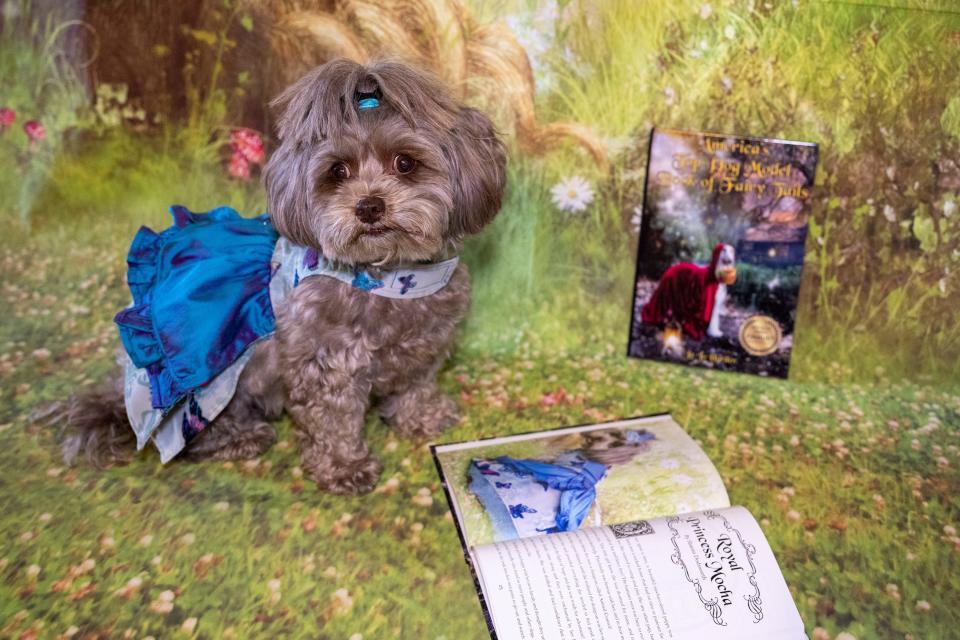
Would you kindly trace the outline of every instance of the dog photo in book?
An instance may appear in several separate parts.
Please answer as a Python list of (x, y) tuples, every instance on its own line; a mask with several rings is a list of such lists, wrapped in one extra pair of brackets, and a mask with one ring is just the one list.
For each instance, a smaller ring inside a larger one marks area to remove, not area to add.
[(574, 531), (589, 527), (630, 521), (640, 516), (685, 512), (727, 502), (726, 493), (720, 480), (697, 445), (665, 415), (631, 422), (585, 426), (451, 445), (434, 449), (450, 492), (457, 498), (457, 517), (462, 521), (465, 537), (472, 545)]
[(806, 218), (816, 163), (815, 144), (663, 130), (652, 133), (641, 225), (629, 350), (631, 356), (786, 378), (788, 372), (807, 230)]

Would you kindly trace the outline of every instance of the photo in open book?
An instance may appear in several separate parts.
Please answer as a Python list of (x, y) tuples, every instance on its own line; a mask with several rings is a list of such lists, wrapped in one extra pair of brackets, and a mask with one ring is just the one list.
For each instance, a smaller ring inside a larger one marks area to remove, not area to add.
[(437, 447), (435, 452), (453, 502), (456, 516), (468, 546), (603, 525), (729, 505), (720, 476), (699, 447), (667, 415), (650, 418), (573, 428)]

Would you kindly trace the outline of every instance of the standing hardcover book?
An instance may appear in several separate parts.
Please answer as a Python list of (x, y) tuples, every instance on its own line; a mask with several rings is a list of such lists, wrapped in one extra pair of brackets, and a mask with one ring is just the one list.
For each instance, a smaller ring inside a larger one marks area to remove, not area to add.
[(803, 624), (768, 543), (754, 518), (743, 507), (732, 507), (719, 474), (700, 448), (668, 414), (455, 444), (431, 446), (493, 640), (701, 640), (705, 638), (748, 640), (806, 640)]
[(651, 137), (637, 261), (636, 278), (628, 355), (710, 368), (786, 378), (788, 374), (804, 256), (808, 216), (817, 158), (817, 146), (811, 143), (656, 129)]

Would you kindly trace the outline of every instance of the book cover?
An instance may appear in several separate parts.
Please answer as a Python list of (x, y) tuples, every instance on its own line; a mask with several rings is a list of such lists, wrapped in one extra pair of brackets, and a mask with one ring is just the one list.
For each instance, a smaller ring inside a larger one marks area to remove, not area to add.
[(807, 224), (817, 159), (817, 146), (812, 143), (657, 129), (651, 137), (641, 223), (628, 356), (784, 378), (788, 376), (804, 257)]

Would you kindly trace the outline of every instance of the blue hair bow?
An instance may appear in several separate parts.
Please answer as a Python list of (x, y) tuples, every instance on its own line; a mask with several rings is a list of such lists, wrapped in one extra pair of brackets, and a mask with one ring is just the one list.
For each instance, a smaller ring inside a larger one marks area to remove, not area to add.
[(362, 110), (376, 108), (380, 106), (380, 103), (378, 99), (374, 97), (366, 97), (358, 99), (358, 110)]

